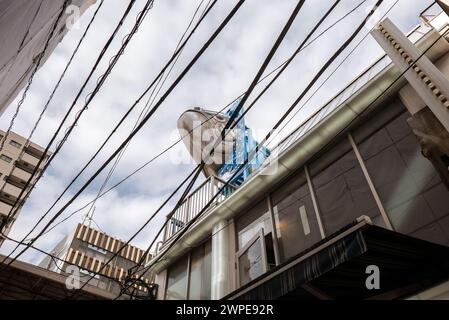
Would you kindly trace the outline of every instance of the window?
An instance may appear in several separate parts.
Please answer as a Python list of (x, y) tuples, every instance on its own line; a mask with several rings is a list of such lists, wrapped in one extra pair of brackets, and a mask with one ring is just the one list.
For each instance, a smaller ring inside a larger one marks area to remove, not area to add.
[(21, 148), (22, 146), (23, 145), (13, 140), (10, 140), (9, 143), (10, 145), (16, 148)]
[(1, 159), (6, 162), (9, 163), (10, 163), (14, 160), (13, 159), (3, 154), (0, 156), (0, 160)]
[(177, 262), (169, 268), (168, 274), (166, 296), (166, 300), (187, 300), (187, 269), (188, 257), (185, 257)]
[(197, 248), (191, 253), (190, 266), (189, 290), (189, 294), (188, 296), (189, 300), (209, 300), (211, 296), (211, 240), (204, 245)]
[(88, 248), (93, 249), (91, 250), (97, 251), (101, 253), (105, 254), (109, 253), (107, 251), (99, 247), (95, 246), (91, 244), (88, 244)]
[(321, 236), (316, 214), (313, 205), (305, 174), (302, 172), (291, 179), (280, 188), (272, 194), (273, 210), (276, 225), (279, 248), (281, 260), (284, 261), (302, 252), (321, 240)]
[[(237, 265), (240, 274), (239, 279), (240, 284), (242, 285), (250, 281), (259, 275), (274, 267), (276, 263), (273, 239), (272, 230), (272, 223), (268, 207), (268, 203), (266, 197), (254, 207), (236, 219), (236, 227), (238, 240)], [(263, 256), (263, 260), (258, 259)], [(261, 255), (258, 254), (261, 249)]]
[(364, 141), (359, 142), (358, 146), (377, 191), (394, 227), (397, 231), (430, 241), (449, 245), (449, 230), (444, 227), (446, 219), (449, 215), (448, 192), (430, 161), (423, 157), (417, 139), (407, 123), (408, 113), (404, 113), (398, 117), (372, 135)]
[(262, 229), (237, 253), (238, 277), (238, 282), (240, 286), (242, 286), (250, 282), (266, 272), (267, 270), (267, 261), (264, 234), (264, 230)]
[(170, 300), (207, 300), (211, 298), (211, 241), (210, 241), (194, 249), (190, 254), (174, 263), (168, 270), (167, 281), (167, 286), (165, 295), (165, 299)]
[(249, 210), (239, 217), (236, 221), (236, 226), (238, 237), (238, 248), (240, 249), (246, 245), (261, 229), (264, 229), (265, 235), (271, 233), (271, 221), (267, 203), (267, 201), (265, 198), (260, 202), (256, 206)]
[(312, 179), (315, 190), (325, 233), (328, 236), (340, 230), (354, 221), (359, 217), (364, 215), (369, 217), (378, 225), (384, 226), (383, 220), (377, 205), (364, 175), (350, 144), (348, 140), (344, 140), (311, 165), (311, 171), (315, 172)]

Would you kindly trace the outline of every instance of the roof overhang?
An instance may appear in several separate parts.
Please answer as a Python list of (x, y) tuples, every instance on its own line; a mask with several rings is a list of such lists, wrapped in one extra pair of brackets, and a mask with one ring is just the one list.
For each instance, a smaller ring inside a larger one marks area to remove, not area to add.
[[(61, 300), (70, 298), (74, 291), (67, 288), (66, 283), (67, 277), (61, 274), (57, 273), (17, 260), (10, 265), (7, 264), (12, 260), (8, 258), (0, 266), (1, 270), (0, 275), (0, 300)], [(109, 292), (87, 284), (82, 290), (77, 293), (77, 299), (84, 300), (112, 300), (117, 296)], [(6, 256), (0, 255), (0, 259), (4, 260)]]
[[(304, 299), (401, 299), (420, 292), (449, 279), (449, 248), (407, 236), (372, 225), (365, 220), (355, 223), (297, 256), (291, 259), (286, 263), (271, 270), (255, 280), (227, 296), (223, 300), (245, 300)], [(374, 273), (366, 268), (370, 266), (377, 267), (379, 283), (379, 288), (368, 288), (366, 284), (368, 277)]]
[[(155, 259), (163, 255), (161, 259), (149, 269), (156, 273), (166, 268), (171, 262), (187, 252), (211, 234), (213, 226), (223, 220), (231, 219), (250, 203), (270, 192), (274, 185), (279, 183), (302, 167), (322, 148), (330, 142), (358, 118), (369, 109), (374, 110), (390, 99), (397, 96), (397, 92), (406, 84), (406, 80), (402, 78), (394, 82), (402, 73), (392, 63), (356, 92), (347, 100), (316, 125), (314, 128), (279, 155), (277, 162), (263, 168), (243, 185), (230, 197), (208, 212), (191, 227), (169, 250), (165, 249), (170, 242), (166, 242)], [(423, 51), (432, 46), (426, 55), (434, 62), (449, 52), (449, 43), (444, 39), (440, 39), (437, 43), (433, 43), (441, 36), (438, 31), (432, 30), (415, 45)], [(387, 88), (389, 88), (379, 100), (378, 98)]]

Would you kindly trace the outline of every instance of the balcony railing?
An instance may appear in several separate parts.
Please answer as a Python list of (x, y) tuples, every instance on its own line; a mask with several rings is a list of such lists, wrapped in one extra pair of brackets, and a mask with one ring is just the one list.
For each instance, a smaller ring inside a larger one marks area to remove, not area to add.
[(27, 153), (23, 153), (22, 157), (20, 158), (24, 161), (35, 167), (38, 164), (39, 160), (39, 159), (34, 156)]
[(31, 176), (31, 174), (26, 171), (23, 170), (17, 167), (15, 167), (10, 175), (24, 181), (28, 181)]
[[(221, 188), (225, 185), (225, 181), (213, 176), (206, 180), (193, 192), (185, 200), (170, 219), (165, 229), (164, 238), (164, 242), (168, 240), (182, 229), (188, 223), (199, 214), (212, 199)], [(227, 185), (214, 200), (210, 208), (215, 206), (220, 203), (232, 194), (236, 190), (235, 186)]]

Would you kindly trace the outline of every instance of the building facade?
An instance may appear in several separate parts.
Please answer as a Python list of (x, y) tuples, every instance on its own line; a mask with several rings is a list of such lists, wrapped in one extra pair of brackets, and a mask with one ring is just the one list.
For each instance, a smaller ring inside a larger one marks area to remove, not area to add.
[[(159, 299), (278, 299), (289, 298), (322, 299), (354, 298), (358, 299), (449, 298), (448, 270), (449, 260), (449, 165), (448, 130), (443, 126), (449, 113), (443, 93), (449, 86), (449, 44), (448, 39), (449, 17), (443, 12), (427, 20), (408, 35), (408, 40), (396, 39), (380, 25), (377, 30), (400, 55), (384, 55), (281, 142), (270, 161), (241, 186), (221, 197), (174, 243), (175, 236), (200, 212), (197, 208), (212, 198), (206, 190), (217, 190), (216, 180), (209, 179), (192, 194), (169, 222), (162, 245), (148, 267), (155, 273)], [(368, 283), (371, 270), (381, 278), (379, 288)], [(407, 49), (424, 53), (425, 58), (414, 64), (413, 53), (407, 53)], [(411, 72), (417, 73), (425, 86), (409, 79)], [(398, 57), (409, 63), (410, 71), (401, 67)], [(425, 78), (419, 73), (426, 69)], [(431, 93), (433, 101), (426, 102)]]
[[(129, 244), (120, 252), (120, 248), (125, 245), (124, 241), (117, 239), (84, 224), (79, 224), (74, 233), (66, 237), (52, 250), (51, 254), (59, 259), (55, 261), (52, 257), (48, 256), (43, 259), (39, 266), (48, 270), (67, 275), (75, 273), (79, 275), (79, 279), (81, 283), (88, 282), (90, 286), (96, 287), (118, 296), (122, 288), (127, 275), (127, 271), (137, 265), (144, 254), (145, 251)], [(130, 292), (135, 289), (134, 296), (141, 297), (147, 299), (153, 299), (154, 291), (153, 280), (151, 276), (146, 276), (140, 278), (133, 287), (130, 288)], [(144, 263), (148, 262), (151, 258), (151, 254), (145, 258)], [(103, 266), (113, 257), (113, 261), (103, 268)], [(89, 280), (95, 272), (99, 273), (93, 279)]]
[[(0, 43), (2, 43), (0, 50), (0, 116), (8, 106), (16, 97), (28, 81), (43, 50), (50, 32), (62, 8), (64, 0), (38, 0), (34, 1), (22, 0), (2, 0), (0, 4)], [(60, 20), (55, 33), (50, 41), (44, 57), (41, 61), (40, 68), (52, 53), (59, 43), (67, 33), (68, 29), (66, 23), (67, 17), (74, 13), (68, 10), (64, 18)], [(83, 14), (97, 0), (71, 0), (69, 4), (79, 7), (79, 14)]]
[[(12, 216), (6, 221), (8, 215), (11, 211), (19, 196), (23, 201), (26, 192), (22, 192), (28, 180), (29, 180), (45, 150), (44, 148), (32, 142), (27, 143), (27, 139), (11, 131), (7, 139), (4, 144), (4, 148), (0, 153), (0, 218), (3, 226), (2, 233), (7, 236), (20, 213), (20, 209), (25, 203), (18, 201), (18, 208)], [(32, 181), (25, 191), (34, 187), (34, 182)], [(3, 139), (5, 132), (0, 130), (0, 139)], [(0, 247), (4, 240), (0, 234)], [(43, 161), (40, 167), (43, 167), (45, 161)], [(45, 160), (51, 155), (47, 154)]]

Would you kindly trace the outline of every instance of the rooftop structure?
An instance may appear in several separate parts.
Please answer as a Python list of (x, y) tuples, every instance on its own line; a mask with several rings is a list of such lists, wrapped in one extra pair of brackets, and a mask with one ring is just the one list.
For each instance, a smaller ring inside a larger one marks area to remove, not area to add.
[[(50, 256), (46, 256), (39, 266), (57, 273), (70, 274), (73, 272), (73, 267), (77, 267), (81, 282), (83, 283), (88, 281), (90, 285), (118, 296), (123, 286), (128, 270), (137, 265), (144, 254), (144, 250), (131, 245), (126, 246), (123, 250), (119, 250), (126, 243), (116, 238), (112, 237), (101, 231), (96, 230), (84, 224), (79, 224), (73, 234), (64, 238), (52, 251), (50, 255), (58, 257), (57, 261)], [(146, 299), (152, 299), (156, 287), (152, 284), (152, 280), (151, 276), (140, 277), (136, 285), (132, 289), (136, 289), (136, 295)], [(112, 262), (103, 267), (116, 253), (116, 255)], [(100, 273), (89, 281), (89, 279), (94, 272)], [(147, 262), (151, 259), (151, 255), (148, 255), (145, 260)]]

